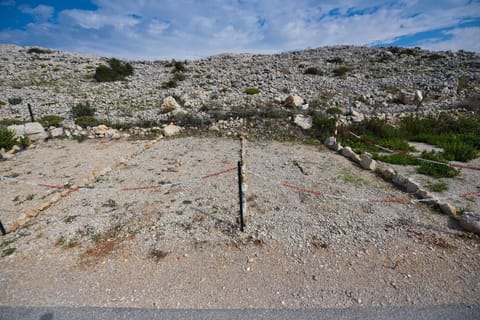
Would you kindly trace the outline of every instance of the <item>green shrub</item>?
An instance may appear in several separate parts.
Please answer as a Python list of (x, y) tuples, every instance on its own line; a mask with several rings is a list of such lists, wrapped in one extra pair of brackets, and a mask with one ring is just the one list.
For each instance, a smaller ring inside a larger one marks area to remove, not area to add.
[(254, 87), (245, 89), (244, 93), (245, 92), (247, 94), (252, 95), (257, 94), (261, 92), (261, 90), (257, 88), (252, 88)]
[(21, 149), (25, 149), (31, 144), (30, 139), (26, 136), (21, 136), (17, 138), (17, 142), (16, 143)]
[(373, 154), (373, 159), (381, 161), (387, 163), (401, 165), (418, 165), (420, 161), (410, 156), (401, 154), (395, 154), (383, 155)]
[(435, 192), (442, 192), (448, 190), (448, 184), (444, 182), (437, 182), (439, 183), (435, 183), (427, 185), (427, 187), (430, 191)]
[(51, 126), (58, 127), (64, 119), (63, 117), (55, 115), (49, 115), (42, 117), (39, 121), (39, 123), (41, 123), (43, 127), (47, 128)]
[(53, 52), (50, 50), (44, 49), (33, 47), (35, 48), (31, 48), (27, 50), (27, 53), (32, 54), (32, 53), (41, 54), (47, 54)]
[(342, 64), (344, 63), (344, 59), (343, 59), (340, 57), (335, 57), (331, 59), (329, 59), (325, 60), (329, 63)]
[(333, 115), (342, 114), (342, 110), (340, 108), (336, 107), (331, 107), (326, 110), (326, 111), (328, 114)]
[(317, 75), (323, 75), (323, 72), (319, 69), (315, 67), (311, 67), (307, 68), (304, 72), (304, 74)]
[(417, 170), (418, 173), (427, 175), (431, 176), (435, 178), (450, 178), (455, 176), (459, 174), (459, 171), (451, 167), (447, 164), (444, 165), (440, 164), (425, 162), (423, 160)]
[(13, 146), (17, 144), (17, 138), (14, 131), (4, 128), (0, 128), (0, 149), (5, 148), (7, 150), (11, 149)]
[(174, 64), (174, 71), (173, 71), (174, 73), (181, 72), (186, 72), (186, 67), (185, 69), (184, 63), (183, 63), (179, 61), (175, 61)]
[(1, 121), (0, 119), (0, 124), (4, 126), (17, 125), (24, 124), (25, 122), (21, 120), (15, 119), (2, 119)]
[(21, 103), (22, 102), (22, 98), (18, 97), (13, 97), (15, 98), (9, 98), (8, 101), (10, 105), (17, 105)]
[(464, 90), (469, 88), (470, 86), (470, 78), (465, 75), (463, 75), (458, 78), (457, 89), (457, 93), (459, 93)]
[(83, 128), (90, 127), (94, 127), (102, 124), (107, 125), (108, 125), (108, 121), (107, 121), (103, 119), (99, 119), (92, 116), (82, 116), (75, 119), (75, 123)]
[(91, 106), (89, 102), (84, 102), (86, 103), (80, 103), (71, 108), (71, 111), (73, 118), (76, 118), (88, 116), (94, 116), (95, 112), (95, 108)]
[(348, 66), (343, 65), (338, 67), (334, 69), (333, 70), (333, 74), (338, 77), (342, 77), (346, 75), (349, 72), (353, 70), (352, 68)]
[(327, 116), (319, 112), (314, 112), (312, 115), (312, 128), (311, 130), (315, 137), (323, 140), (324, 139), (332, 135), (335, 127), (335, 118)]
[(186, 77), (183, 73), (176, 72), (175, 74), (174, 72), (174, 76), (173, 78), (178, 81), (183, 81), (187, 78)]
[(133, 68), (130, 63), (123, 62), (115, 58), (112, 58), (107, 61), (110, 66), (103, 65), (103, 64), (97, 67), (94, 77), (98, 82), (106, 82), (119, 81), (123, 80), (128, 76), (133, 75)]
[(171, 79), (166, 82), (165, 81), (162, 85), (162, 88), (166, 89), (170, 88), (174, 88), (178, 86), (177, 81), (175, 79)]

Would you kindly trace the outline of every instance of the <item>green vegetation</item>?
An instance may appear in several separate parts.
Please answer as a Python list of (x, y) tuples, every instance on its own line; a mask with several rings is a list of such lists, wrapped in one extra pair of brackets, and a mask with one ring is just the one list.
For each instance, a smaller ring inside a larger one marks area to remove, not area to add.
[(91, 106), (89, 102), (84, 102), (86, 103), (80, 103), (71, 108), (71, 111), (73, 118), (76, 118), (88, 116), (94, 116), (95, 112), (95, 108)]
[(2, 252), (1, 256), (2, 258), (13, 254), (16, 250), (16, 248), (10, 247), (11, 248), (3, 249)]
[(7, 150), (11, 149), (13, 146), (17, 144), (17, 138), (14, 132), (8, 129), (2, 128), (0, 128), (0, 148), (4, 148)]
[(430, 191), (435, 192), (442, 192), (448, 190), (448, 184), (445, 182), (439, 182), (435, 183), (427, 185), (427, 187)]
[(63, 117), (55, 115), (49, 115), (42, 117), (39, 121), (39, 123), (41, 123), (43, 127), (47, 128), (52, 126), (57, 127), (59, 126), (64, 119)]
[(27, 53), (32, 54), (32, 53), (41, 54), (47, 54), (53, 52), (50, 50), (44, 49), (33, 47), (35, 48), (31, 48), (27, 50)]
[(323, 75), (323, 72), (319, 69), (315, 67), (311, 67), (307, 68), (304, 72), (304, 74), (317, 75)]
[(116, 201), (112, 199), (108, 199), (105, 203), (102, 204), (102, 207), (108, 207), (113, 208), (117, 207), (117, 205)]
[(340, 108), (336, 107), (331, 107), (327, 109), (326, 112), (331, 115), (337, 115), (342, 114), (342, 110)]
[(98, 82), (105, 82), (120, 81), (124, 80), (128, 76), (133, 75), (133, 68), (130, 63), (126, 63), (114, 58), (112, 58), (107, 61), (109, 66), (103, 64), (97, 67), (94, 77)]
[(3, 119), (1, 120), (0, 121), (0, 125), (7, 126), (13, 125), (17, 125), (24, 124), (24, 121), (16, 119)]
[(338, 67), (334, 69), (333, 70), (333, 74), (338, 77), (342, 77), (346, 76), (347, 73), (353, 70), (353, 68), (348, 66), (343, 65)]
[(92, 116), (82, 116), (75, 119), (75, 124), (76, 124), (83, 128), (90, 127), (94, 127), (100, 125), (107, 125), (109, 124), (108, 121), (107, 121), (103, 119), (99, 119)]
[(169, 80), (168, 81), (163, 83), (162, 86), (162, 88), (166, 89), (170, 88), (174, 88), (178, 86), (177, 81), (173, 78)]
[(470, 80), (467, 76), (463, 75), (459, 77), (457, 85), (457, 91), (458, 95), (462, 91), (469, 88), (470, 86)]
[(260, 93), (261, 91), (260, 89), (251, 87), (252, 88), (246, 88), (244, 92), (249, 95), (254, 95)]
[(18, 97), (14, 97), (12, 98), (8, 98), (8, 101), (10, 105), (17, 105), (21, 103), (22, 102), (22, 98)]
[(345, 62), (343, 58), (339, 57), (335, 57), (331, 59), (329, 59), (325, 60), (329, 63), (342, 64)]

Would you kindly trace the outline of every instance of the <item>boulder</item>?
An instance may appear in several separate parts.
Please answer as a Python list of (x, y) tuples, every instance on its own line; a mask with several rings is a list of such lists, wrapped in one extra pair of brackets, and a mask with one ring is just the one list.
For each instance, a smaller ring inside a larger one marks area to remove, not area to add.
[(389, 181), (392, 180), (396, 173), (394, 169), (390, 167), (377, 167), (375, 171), (383, 177), (384, 179)]
[(179, 134), (182, 130), (184, 128), (174, 125), (175, 124), (170, 124), (163, 128), (162, 132), (164, 136), (168, 137), (173, 136)]
[(55, 138), (62, 137), (64, 134), (65, 133), (63, 128), (61, 127), (57, 128), (55, 128), (51, 129), (49, 133), (51, 138)]
[(294, 123), (301, 128), (305, 130), (311, 129), (312, 125), (312, 118), (309, 116), (305, 116), (301, 114), (297, 114), (294, 119)]
[(419, 188), (419, 184), (409, 178), (403, 176), (399, 174), (397, 174), (393, 177), (392, 181), (394, 184), (406, 190), (406, 192), (411, 193), (412, 193), (416, 192)]
[(405, 90), (401, 90), (398, 97), (400, 102), (401, 103), (405, 105), (415, 105), (420, 103), (423, 99), (423, 95), (421, 91), (420, 90), (410, 91)]
[(416, 192), (417, 197), (419, 197), (421, 199), (432, 199), (433, 202), (435, 198), (435, 195), (428, 191), (420, 188)]
[(47, 138), (48, 137), (48, 133), (46, 133), (43, 127), (40, 123), (36, 122), (30, 122), (32, 123), (27, 123), (20, 125), (14, 125), (8, 126), (8, 129), (14, 131), (17, 136), (28, 136), (28, 138), (32, 141), (42, 140)]
[(166, 113), (171, 112), (179, 108), (181, 108), (180, 106), (172, 96), (167, 96), (169, 97), (164, 98), (161, 107), (161, 111), (162, 113)]
[(284, 100), (284, 104), (286, 107), (297, 108), (301, 107), (304, 103), (304, 99), (297, 95), (290, 95)]
[(351, 147), (346, 146), (348, 147), (344, 147), (341, 152), (342, 155), (354, 161), (355, 162), (360, 163), (361, 161), (360, 156), (354, 152), (351, 148)]
[(372, 159), (370, 155), (368, 154), (361, 154), (360, 157), (361, 161), (360, 162), (361, 167), (365, 169), (375, 171), (376, 167), (376, 161)]
[(480, 235), (480, 213), (466, 212), (465, 212), (459, 217), (458, 221), (461, 226), (466, 230)]
[(109, 128), (105, 125), (99, 125), (95, 127), (93, 127), (93, 131), (95, 135), (102, 136), (104, 136), (106, 132), (107, 132)]
[(439, 207), (441, 212), (445, 214), (455, 216), (457, 213), (457, 208), (454, 206), (446, 202), (442, 202), (440, 201), (437, 203)]
[(351, 116), (352, 122), (356, 122), (357, 123), (363, 121), (365, 118), (365, 116), (361, 113), (354, 110), (351, 110)]

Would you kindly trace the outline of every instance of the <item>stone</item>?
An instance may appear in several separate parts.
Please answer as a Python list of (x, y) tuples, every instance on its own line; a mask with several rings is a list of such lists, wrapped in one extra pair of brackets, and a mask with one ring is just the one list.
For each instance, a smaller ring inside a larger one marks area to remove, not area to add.
[(435, 195), (428, 191), (424, 189), (419, 188), (416, 192), (416, 196), (421, 199), (432, 199), (433, 202), (435, 198)]
[(28, 136), (28, 138), (32, 141), (44, 140), (44, 139), (48, 138), (48, 134), (40, 123), (36, 122), (30, 122), (32, 123), (27, 123), (20, 125), (14, 125), (8, 126), (8, 129), (14, 131), (17, 136)]
[(366, 154), (361, 154), (360, 157), (361, 161), (360, 162), (361, 167), (365, 169), (375, 171), (376, 167), (376, 161), (373, 159), (372, 159), (370, 155)]
[(419, 184), (411, 179), (403, 176), (399, 174), (397, 174), (393, 177), (392, 181), (394, 184), (404, 189), (405, 189), (405, 191), (409, 193), (413, 193), (417, 191), (419, 188)]
[(354, 110), (351, 110), (351, 116), (352, 122), (356, 122), (357, 123), (363, 121), (365, 118), (365, 116), (361, 113)]
[(332, 148), (333, 145), (336, 144), (336, 139), (332, 136), (330, 137), (329, 137), (324, 141), (324, 145), (325, 145), (330, 148)]
[(421, 91), (420, 90), (410, 91), (405, 90), (401, 90), (398, 97), (400, 102), (401, 103), (405, 105), (415, 105), (420, 103), (423, 99), (423, 95)]
[(105, 134), (109, 128), (105, 125), (99, 125), (95, 127), (93, 127), (93, 131), (95, 135), (105, 135)]
[(341, 152), (342, 155), (352, 160), (357, 163), (360, 163), (361, 161), (360, 156), (354, 152), (351, 148), (351, 147), (346, 146), (348, 147), (344, 147)]
[(220, 128), (216, 125), (214, 124), (209, 127), (209, 131), (213, 131), (218, 132), (220, 131)]
[(175, 125), (173, 124), (168, 124), (162, 131), (163, 135), (167, 137), (168, 137), (172, 136), (177, 135), (181, 132), (183, 128)]
[(304, 103), (304, 99), (297, 95), (290, 95), (284, 100), (284, 104), (286, 107), (297, 108), (301, 107)]
[(62, 137), (64, 134), (65, 133), (63, 128), (61, 127), (57, 127), (59, 128), (54, 128), (50, 130), (50, 136), (51, 138), (55, 138)]
[(378, 165), (375, 171), (383, 177), (384, 179), (389, 181), (392, 180), (396, 173), (394, 169), (390, 167), (378, 167)]
[(305, 116), (301, 114), (297, 114), (294, 119), (294, 123), (301, 128), (305, 130), (311, 129), (312, 127), (312, 118), (309, 116)]
[(21, 151), (22, 150), (21, 147), (17, 146), (19, 145), (14, 145), (11, 149), (6, 152), (6, 154), (11, 155), (15, 154)]
[(161, 107), (161, 112), (164, 113), (168, 113), (180, 108), (180, 106), (172, 96), (167, 96), (169, 97), (164, 98)]
[(457, 213), (457, 208), (454, 206), (446, 202), (441, 201), (437, 201), (437, 204), (441, 212), (445, 214), (455, 216)]
[(461, 226), (466, 230), (480, 235), (480, 213), (466, 212), (465, 212), (459, 217), (458, 221)]

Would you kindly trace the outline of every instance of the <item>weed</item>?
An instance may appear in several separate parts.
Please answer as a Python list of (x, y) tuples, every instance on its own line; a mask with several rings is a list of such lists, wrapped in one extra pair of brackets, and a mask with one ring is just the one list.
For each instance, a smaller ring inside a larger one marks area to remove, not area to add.
[(331, 135), (333, 132), (335, 124), (335, 118), (326, 116), (322, 113), (318, 112), (314, 112), (312, 116), (312, 135), (317, 138), (323, 139)]
[(63, 219), (63, 222), (67, 224), (72, 223), (77, 217), (77, 215), (70, 215), (72, 216), (68, 216)]
[(52, 51), (47, 49), (43, 49), (35, 47), (29, 49), (28, 48), (27, 53), (32, 54), (32, 53), (41, 54), (47, 54), (52, 53)]
[(66, 238), (64, 236), (60, 236), (55, 242), (55, 246), (64, 246), (66, 242)]
[(343, 58), (339, 57), (335, 57), (333, 58), (325, 60), (329, 63), (342, 64), (345, 62)]
[(130, 63), (126, 63), (114, 58), (110, 58), (112, 59), (107, 60), (109, 66), (103, 65), (103, 64), (97, 67), (94, 77), (98, 82), (109, 82), (125, 80), (127, 76), (133, 75), (133, 68)]
[(374, 159), (377, 160), (387, 163), (393, 164), (404, 165), (417, 165), (419, 164), (419, 160), (413, 157), (407, 155), (399, 154), (379, 155), (374, 153), (373, 156)]
[(79, 103), (71, 108), (71, 111), (73, 118), (76, 118), (88, 116), (94, 116), (96, 110), (95, 108), (91, 106), (89, 102), (84, 102), (86, 103)]
[(35, 195), (36, 194), (29, 194), (28, 196), (27, 194), (26, 201), (30, 201), (34, 199)]
[(177, 81), (173, 78), (171, 79), (166, 82), (165, 81), (162, 85), (162, 88), (166, 89), (171, 88), (176, 88), (178, 86)]
[(24, 124), (24, 121), (16, 119), (3, 119), (1, 120), (0, 121), (0, 125), (6, 126), (15, 125), (19, 125)]
[(468, 76), (464, 75), (463, 75), (458, 78), (457, 87), (457, 94), (461, 93), (462, 91), (467, 89), (470, 88), (470, 80)]
[(448, 190), (448, 184), (445, 182), (439, 182), (435, 183), (427, 185), (427, 187), (430, 191), (435, 192), (442, 192)]
[(16, 133), (11, 130), (4, 128), (0, 128), (0, 149), (4, 148), (8, 150), (12, 148), (13, 146), (17, 144), (17, 139), (15, 134)]
[(246, 88), (244, 92), (249, 95), (254, 95), (259, 93), (262, 91), (258, 88), (254, 88), (252, 87), (250, 88)]
[(175, 73), (174, 74), (173, 79), (177, 80), (178, 81), (183, 81), (187, 78), (186, 77), (183, 73), (177, 72)]
[(446, 164), (445, 165), (433, 163), (426, 162), (422, 162), (418, 168), (417, 171), (418, 173), (427, 175), (431, 176), (435, 178), (450, 178), (455, 176), (459, 174), (459, 171), (453, 168)]
[(343, 65), (338, 67), (334, 69), (333, 70), (333, 74), (338, 77), (342, 77), (346, 76), (347, 73), (353, 70), (352, 67), (347, 66)]
[(337, 115), (342, 114), (342, 110), (340, 108), (336, 107), (331, 107), (327, 109), (326, 112), (331, 115)]
[(47, 128), (51, 126), (58, 127), (64, 119), (63, 117), (55, 115), (46, 115), (39, 120), (40, 124), (42, 124), (43, 127)]
[(153, 259), (157, 262), (164, 258), (168, 255), (168, 252), (156, 249), (151, 249), (149, 253), (149, 257)]
[(89, 127), (93, 127), (104, 124), (104, 125), (108, 125), (109, 124), (108, 121), (107, 121), (103, 119), (99, 119), (92, 116), (83, 116), (76, 119), (75, 118), (75, 123), (83, 128)]
[(3, 250), (2, 251), (1, 257), (3, 257), (1, 258), (12, 255), (16, 250), (16, 248), (11, 247)]
[(74, 237), (72, 238), (65, 243), (64, 246), (66, 248), (72, 248), (79, 245), (79, 243), (78, 238)]
[(366, 181), (359, 177), (352, 174), (353, 173), (348, 172), (344, 172), (341, 177), (342, 180), (346, 183), (350, 183), (356, 185), (361, 185), (366, 184)]
[(307, 68), (304, 72), (304, 74), (315, 75), (323, 75), (323, 72), (319, 69), (315, 67), (311, 67)]
[(8, 98), (8, 101), (10, 105), (17, 105), (21, 103), (23, 101), (22, 98), (18, 97), (14, 97), (12, 98)]
[(114, 199), (108, 199), (103, 205), (102, 203), (102, 207), (105, 207), (114, 208), (118, 206)]

